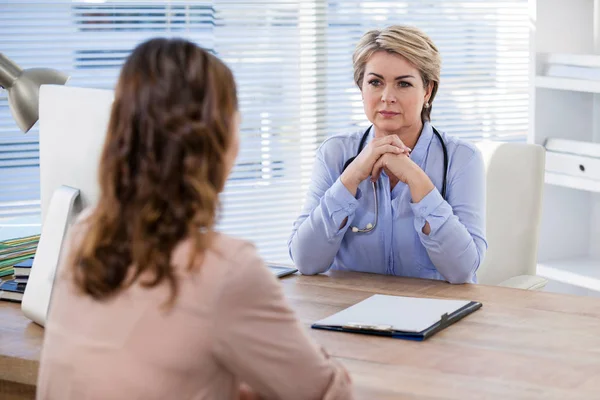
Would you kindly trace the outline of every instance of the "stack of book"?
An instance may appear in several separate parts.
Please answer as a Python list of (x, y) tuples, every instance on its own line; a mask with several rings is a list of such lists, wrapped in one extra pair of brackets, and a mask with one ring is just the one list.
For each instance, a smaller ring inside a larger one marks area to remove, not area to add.
[(0, 300), (5, 300), (21, 302), (23, 297), (33, 263), (33, 258), (29, 258), (19, 262), (13, 266), (13, 275), (8, 280), (0, 281)]
[(0, 300), (6, 300), (16, 302), (22, 302), (22, 301), (26, 286), (26, 283), (18, 283), (13, 279), (4, 281), (0, 284)]
[(40, 235), (33, 235), (31, 236), (0, 241), (0, 300), (21, 301), (24, 293), (32, 265), (34, 256), (39, 242)]

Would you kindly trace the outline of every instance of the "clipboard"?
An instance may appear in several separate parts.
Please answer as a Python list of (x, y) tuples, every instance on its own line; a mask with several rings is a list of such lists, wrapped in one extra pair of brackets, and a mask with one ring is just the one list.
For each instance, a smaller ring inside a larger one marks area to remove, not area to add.
[(348, 308), (312, 324), (312, 328), (352, 333), (357, 333), (391, 337), (395, 338), (422, 341), (453, 324), (482, 307), (481, 303), (473, 301), (421, 298), (381, 295), (374, 295)]

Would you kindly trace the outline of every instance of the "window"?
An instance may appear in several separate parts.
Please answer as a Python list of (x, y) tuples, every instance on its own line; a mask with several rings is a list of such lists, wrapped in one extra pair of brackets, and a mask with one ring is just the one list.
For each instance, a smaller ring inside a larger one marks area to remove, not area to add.
[[(138, 42), (154, 36), (181, 36), (192, 40), (221, 57), (233, 70), (238, 83), (242, 120), (242, 142), (238, 162), (222, 197), (223, 211), (219, 226), (225, 232), (254, 241), (265, 259), (288, 262), (287, 240), (308, 186), (315, 150), (326, 136), (365, 128), (368, 124), (362, 110), (359, 91), (353, 83), (351, 57), (356, 42), (366, 30), (393, 24), (417, 25), (431, 36), (443, 55), (442, 82), (433, 110), (433, 122), (441, 130), (473, 140), (525, 140), (528, 127), (528, 6), (526, 0), (482, 1), (411, 0), (407, 1), (309, 0), (213, 1), (29, 0), (5, 0), (0, 5), (0, 51), (24, 68), (51, 67), (71, 74), (71, 86), (112, 88), (124, 59)], [(11, 118), (5, 92), (0, 94), (0, 218), (39, 213), (38, 127), (26, 134), (20, 132)]]

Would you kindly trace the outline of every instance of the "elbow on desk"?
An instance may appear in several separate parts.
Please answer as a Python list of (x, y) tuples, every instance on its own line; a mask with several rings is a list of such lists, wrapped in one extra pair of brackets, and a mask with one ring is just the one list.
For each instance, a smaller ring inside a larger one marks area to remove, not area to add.
[(471, 283), (475, 282), (474, 277), (481, 263), (481, 257), (471, 268), (465, 269), (460, 266), (456, 266), (451, 273), (445, 276), (447, 282), (454, 284), (460, 284)]
[(448, 283), (455, 284), (476, 283), (476, 274), (486, 255), (487, 245), (485, 241), (475, 241), (475, 246), (469, 246), (466, 252), (458, 254), (458, 256), (454, 258), (446, 256), (436, 258), (436, 262), (439, 262), (440, 267), (438, 270)]
[(304, 268), (300, 266), (297, 264), (295, 264), (299, 272), (303, 275), (316, 275), (321, 272), (316, 270), (309, 268)]
[(320, 268), (321, 266), (314, 262), (309, 259), (307, 260), (302, 257), (292, 257), (295, 266), (301, 274), (306, 275), (315, 275), (326, 271), (327, 268)]
[(327, 270), (327, 266), (323, 267), (318, 259), (313, 259), (310, 255), (305, 252), (295, 253), (290, 246), (289, 253), (291, 258), (295, 266), (301, 274), (306, 275), (315, 275), (319, 273), (325, 272)]
[(445, 278), (450, 284), (456, 284), (454, 285), (469, 283), (472, 281), (471, 276), (473, 274), (460, 273), (456, 273), (458, 274), (453, 274)]

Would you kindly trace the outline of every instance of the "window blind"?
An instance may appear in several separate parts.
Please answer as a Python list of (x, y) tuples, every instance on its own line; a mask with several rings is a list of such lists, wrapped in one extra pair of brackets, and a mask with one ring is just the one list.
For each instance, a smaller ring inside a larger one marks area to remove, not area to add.
[[(271, 261), (288, 262), (287, 242), (292, 224), (303, 204), (317, 147), (328, 136), (368, 127), (358, 89), (354, 86), (351, 58), (356, 42), (365, 31), (393, 24), (408, 24), (418, 26), (431, 36), (440, 50), (443, 62), (441, 83), (431, 118), (438, 129), (472, 140), (525, 140), (528, 127), (528, 0), (484, 1), (411, 0), (407, 1), (301, 0), (126, 1), (110, 0), (79, 1), (3, 0), (0, 4), (0, 50), (23, 68), (52, 67), (71, 75), (70, 86), (113, 88), (121, 65), (133, 47), (145, 39), (156, 36), (175, 36), (189, 38), (221, 57), (233, 70), (238, 84), (242, 121), (240, 154), (223, 196), (219, 230), (254, 241), (263, 257)], [(25, 135), (20, 132), (9, 113), (4, 91), (0, 100), (0, 217), (39, 213), (39, 176), (37, 127)]]

